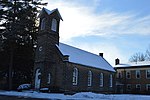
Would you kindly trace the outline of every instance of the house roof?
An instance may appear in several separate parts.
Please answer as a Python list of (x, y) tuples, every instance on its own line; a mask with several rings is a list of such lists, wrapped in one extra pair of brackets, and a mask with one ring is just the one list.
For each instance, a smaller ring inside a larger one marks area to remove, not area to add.
[(57, 44), (57, 46), (63, 55), (68, 55), (69, 57), (69, 62), (71, 62), (84, 65), (97, 68), (109, 71), (115, 72), (114, 68), (102, 57), (98, 55), (82, 50), (78, 48), (73, 47), (62, 43), (59, 43), (59, 47)]
[(52, 10), (51, 11), (43, 7), (43, 8), (40, 13), (39, 16), (40, 17), (43, 13), (44, 10), (48, 15), (50, 15), (55, 12), (56, 12), (61, 20), (63, 20), (57, 8)]
[(125, 64), (120, 64), (113, 66), (117, 68), (126, 67), (139, 67), (146, 66), (150, 66), (150, 61), (143, 61), (139, 62), (132, 62)]

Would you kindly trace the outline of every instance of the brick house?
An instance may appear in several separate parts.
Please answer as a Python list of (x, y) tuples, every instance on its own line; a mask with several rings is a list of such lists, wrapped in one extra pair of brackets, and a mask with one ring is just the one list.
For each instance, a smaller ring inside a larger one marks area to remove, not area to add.
[(116, 77), (116, 86), (117, 88), (116, 92), (119, 93), (133, 93), (146, 94), (150, 94), (150, 61), (136, 62), (134, 62), (126, 64), (121, 64), (119, 60), (120, 59), (116, 59), (116, 64), (115, 68), (117, 72)]
[(60, 20), (63, 20), (58, 10), (59, 9), (55, 9), (51, 11), (50, 11), (45, 8), (43, 8), (39, 15), (40, 19), (39, 31), (38, 38), (38, 45), (36, 50), (35, 59), (34, 73), (33, 75), (34, 79), (33, 84), (36, 90), (43, 89), (48, 89), (52, 92), (74, 92), (87, 91), (103, 93), (110, 93), (114, 92), (115, 84), (115, 71), (113, 67), (103, 58), (103, 54), (101, 53), (98, 55), (73, 47), (59, 42), (59, 24)]

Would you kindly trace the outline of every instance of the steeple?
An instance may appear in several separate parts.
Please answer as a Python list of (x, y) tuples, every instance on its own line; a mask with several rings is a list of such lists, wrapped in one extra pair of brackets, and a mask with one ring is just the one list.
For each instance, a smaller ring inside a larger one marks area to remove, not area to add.
[(45, 8), (43, 8), (40, 13), (39, 16), (40, 20), (39, 31), (39, 35), (43, 35), (47, 34), (48, 37), (51, 38), (51, 42), (55, 44), (59, 44), (59, 26), (60, 20), (63, 20), (58, 10), (58, 9), (51, 10), (51, 11)]
[(59, 45), (59, 26), (60, 20), (63, 20), (58, 10), (59, 9), (55, 9), (51, 11), (45, 8), (43, 8), (40, 13), (38, 17), (40, 18), (39, 27), (39, 32), (37, 38), (37, 43), (38, 41), (37, 45), (36, 56), (35, 60), (36, 62), (43, 61), (47, 60), (52, 61), (51, 57), (48, 57), (51, 55), (52, 56), (53, 49), (54, 49), (56, 44)]

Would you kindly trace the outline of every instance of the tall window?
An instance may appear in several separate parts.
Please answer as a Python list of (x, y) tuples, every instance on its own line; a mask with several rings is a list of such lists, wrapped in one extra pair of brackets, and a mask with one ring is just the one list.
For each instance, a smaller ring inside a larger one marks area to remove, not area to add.
[(141, 90), (141, 85), (140, 84), (136, 84), (136, 90), (139, 91)]
[(146, 70), (146, 78), (149, 79), (150, 79), (150, 70)]
[(109, 84), (110, 82), (109, 86), (112, 87), (113, 85), (112, 73), (109, 78)]
[(73, 82), (72, 80), (73, 85), (77, 85), (78, 81), (78, 70), (79, 69), (75, 68), (73, 70)]
[(57, 20), (56, 19), (52, 19), (52, 21), (51, 30), (56, 31), (57, 31)]
[(43, 18), (41, 22), (41, 30), (44, 30), (45, 29), (46, 19), (47, 18)]
[(126, 73), (126, 78), (129, 79), (131, 78), (131, 73), (132, 72), (128, 71)]
[(100, 87), (103, 87), (103, 73), (100, 73)]
[(123, 73), (119, 72), (118, 71), (117, 78), (122, 78), (122, 74)]
[(92, 72), (90, 70), (88, 73), (88, 86), (92, 86)]
[(51, 74), (49, 72), (48, 76), (48, 80), (47, 83), (50, 84), (51, 82)]
[(139, 78), (141, 77), (140, 70), (136, 70), (136, 78), (140, 79)]
[(146, 84), (146, 90), (149, 91), (150, 91), (150, 84)]

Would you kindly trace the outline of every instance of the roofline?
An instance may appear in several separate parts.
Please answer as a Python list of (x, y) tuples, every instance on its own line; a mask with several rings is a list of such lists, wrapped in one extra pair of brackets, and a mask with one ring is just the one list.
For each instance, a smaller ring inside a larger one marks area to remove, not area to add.
[(120, 67), (113, 67), (116, 69), (124, 69), (137, 68), (141, 68), (146, 67), (150, 67), (150, 65), (142, 65), (140, 66), (132, 66)]
[(73, 62), (68, 61), (68, 63), (70, 63), (80, 65), (85, 66), (83, 67), (93, 68), (106, 71), (110, 72), (114, 72), (115, 73), (116, 72), (114, 68), (114, 71), (103, 69), (92, 66), (85, 65)]

